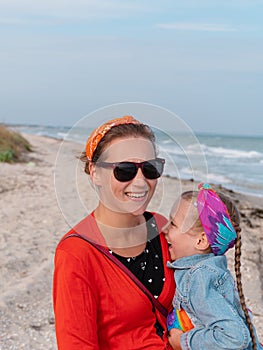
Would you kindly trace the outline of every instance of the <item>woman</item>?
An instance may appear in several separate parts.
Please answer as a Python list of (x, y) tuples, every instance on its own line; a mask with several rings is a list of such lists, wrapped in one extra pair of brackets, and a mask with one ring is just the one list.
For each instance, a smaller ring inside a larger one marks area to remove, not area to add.
[(167, 221), (160, 214), (146, 212), (146, 208), (154, 193), (157, 182), (163, 171), (164, 160), (156, 157), (155, 140), (151, 129), (129, 116), (107, 122), (95, 130), (88, 139), (85, 154), (82, 158), (86, 163), (85, 168), (99, 196), (99, 203), (95, 210), (64, 236), (58, 245), (55, 257), (54, 286), (53, 291), (58, 349), (82, 349), (103, 350), (144, 349), (155, 350), (169, 348), (165, 332), (167, 311), (171, 311), (171, 303), (175, 288), (172, 271), (165, 266), (169, 259), (167, 243), (161, 229)]

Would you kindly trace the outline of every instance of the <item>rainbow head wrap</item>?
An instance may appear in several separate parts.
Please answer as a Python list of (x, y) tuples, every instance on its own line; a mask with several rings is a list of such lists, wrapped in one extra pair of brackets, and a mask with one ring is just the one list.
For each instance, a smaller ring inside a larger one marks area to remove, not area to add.
[(108, 121), (94, 130), (91, 134), (86, 143), (86, 155), (88, 160), (91, 161), (94, 153), (98, 145), (101, 140), (112, 127), (123, 124), (140, 124), (140, 122), (135, 119), (131, 116), (123, 116), (125, 117), (117, 118)]
[(211, 189), (210, 185), (201, 183), (198, 187), (199, 191), (197, 199), (197, 206), (200, 220), (212, 250), (215, 255), (223, 255), (226, 251), (234, 246), (237, 236), (235, 229), (233, 225), (229, 214), (227, 208), (218, 195), (215, 191)]

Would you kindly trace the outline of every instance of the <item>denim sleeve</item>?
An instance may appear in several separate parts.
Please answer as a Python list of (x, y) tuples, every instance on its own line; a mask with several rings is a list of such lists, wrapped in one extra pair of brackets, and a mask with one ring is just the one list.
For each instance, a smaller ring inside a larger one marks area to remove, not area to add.
[(233, 306), (228, 300), (232, 299), (231, 295), (226, 299), (223, 291), (226, 290), (229, 294), (232, 289), (223, 285), (230, 282), (218, 279), (213, 272), (206, 268), (200, 268), (194, 271), (188, 285), (189, 306), (195, 315), (198, 321), (193, 329), (183, 334), (180, 341), (182, 349), (200, 350), (207, 349), (205, 350), (226, 349), (231, 350), (242, 349), (246, 349), (250, 342), (250, 336), (249, 331), (244, 321)]

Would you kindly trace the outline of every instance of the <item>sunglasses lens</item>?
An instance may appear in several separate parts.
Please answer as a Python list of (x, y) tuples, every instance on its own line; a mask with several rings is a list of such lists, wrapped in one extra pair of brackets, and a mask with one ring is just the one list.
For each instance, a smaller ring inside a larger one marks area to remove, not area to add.
[(121, 182), (124, 182), (132, 180), (136, 175), (137, 171), (136, 165), (132, 163), (128, 162), (122, 162), (114, 168), (114, 175), (117, 180)]
[[(138, 166), (131, 162), (120, 162), (114, 169), (114, 175), (117, 180), (121, 182), (131, 181), (136, 175), (138, 170)], [(142, 162), (140, 167), (142, 170), (144, 176), (148, 179), (155, 179), (159, 178), (162, 174), (164, 166), (164, 161), (161, 159), (153, 159), (153, 160)]]
[(164, 162), (163, 162), (159, 159), (153, 159), (155, 160), (148, 161), (144, 163), (142, 169), (144, 176), (148, 179), (155, 179), (159, 178), (162, 174), (164, 166)]

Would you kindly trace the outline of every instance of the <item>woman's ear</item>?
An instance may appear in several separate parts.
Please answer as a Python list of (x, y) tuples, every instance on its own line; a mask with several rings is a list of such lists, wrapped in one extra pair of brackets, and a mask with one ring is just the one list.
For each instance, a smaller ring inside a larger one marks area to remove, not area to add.
[(90, 163), (89, 166), (90, 178), (93, 184), (97, 186), (100, 186), (101, 184), (101, 177), (100, 179), (99, 172), (98, 173), (97, 168), (95, 164), (94, 163)]
[(202, 251), (204, 251), (210, 249), (210, 245), (206, 235), (205, 232), (201, 232), (199, 236), (197, 237), (196, 242), (196, 249)]

